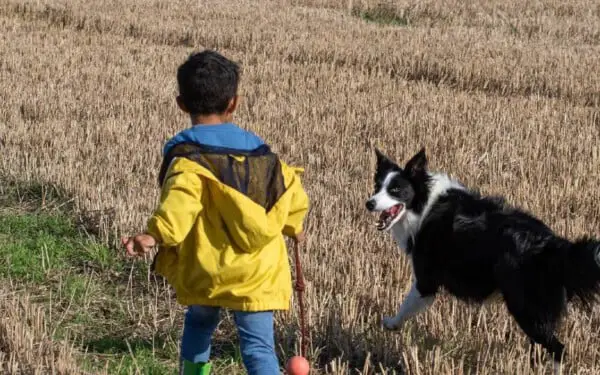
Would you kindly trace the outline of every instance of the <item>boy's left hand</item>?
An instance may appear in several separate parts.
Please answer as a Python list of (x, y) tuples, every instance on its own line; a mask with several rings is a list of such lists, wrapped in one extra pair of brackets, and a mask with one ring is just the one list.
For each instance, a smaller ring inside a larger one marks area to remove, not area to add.
[(132, 237), (123, 237), (121, 241), (126, 250), (127, 255), (130, 256), (142, 255), (149, 252), (157, 243), (156, 239), (148, 234), (139, 234)]

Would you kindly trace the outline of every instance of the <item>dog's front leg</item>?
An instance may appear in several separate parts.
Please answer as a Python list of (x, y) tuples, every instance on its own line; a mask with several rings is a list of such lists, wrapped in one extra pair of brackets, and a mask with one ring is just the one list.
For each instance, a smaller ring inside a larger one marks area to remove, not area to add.
[(435, 297), (432, 295), (423, 297), (416, 287), (416, 282), (413, 283), (409, 292), (405, 299), (400, 306), (397, 314), (392, 317), (385, 317), (383, 320), (383, 325), (386, 330), (399, 330), (407, 320), (417, 315), (428, 308), (433, 302)]

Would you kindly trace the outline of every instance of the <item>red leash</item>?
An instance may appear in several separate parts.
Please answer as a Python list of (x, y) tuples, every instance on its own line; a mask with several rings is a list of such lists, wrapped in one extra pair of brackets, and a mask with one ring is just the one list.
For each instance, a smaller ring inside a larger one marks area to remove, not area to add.
[(305, 356), (307, 352), (307, 345), (308, 343), (306, 339), (308, 335), (306, 329), (304, 301), (303, 300), (303, 293), (305, 289), (305, 285), (300, 261), (299, 252), (299, 248), (300, 246), (298, 242), (295, 242), (294, 249), (295, 247), (295, 262), (296, 276), (295, 289), (297, 292), (299, 302), (300, 312), (301, 338), (301, 348), (300, 355), (306, 358)]

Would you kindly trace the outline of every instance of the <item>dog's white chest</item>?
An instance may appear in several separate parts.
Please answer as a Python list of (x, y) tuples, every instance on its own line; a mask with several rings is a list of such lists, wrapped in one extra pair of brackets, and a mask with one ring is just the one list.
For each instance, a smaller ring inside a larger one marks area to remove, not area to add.
[(416, 232), (418, 228), (419, 219), (416, 215), (409, 211), (406, 218), (400, 222), (395, 225), (391, 228), (392, 236), (400, 249), (402, 249), (405, 253), (408, 249), (408, 244), (409, 240)]

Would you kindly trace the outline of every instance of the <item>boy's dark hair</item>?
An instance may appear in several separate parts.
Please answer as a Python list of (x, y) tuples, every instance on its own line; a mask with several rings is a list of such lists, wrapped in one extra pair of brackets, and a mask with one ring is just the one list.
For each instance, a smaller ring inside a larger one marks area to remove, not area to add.
[(198, 115), (219, 114), (225, 111), (230, 101), (237, 93), (239, 74), (239, 68), (237, 64), (214, 51), (206, 50), (192, 55), (178, 68), (177, 75), (179, 94), (191, 115)]

